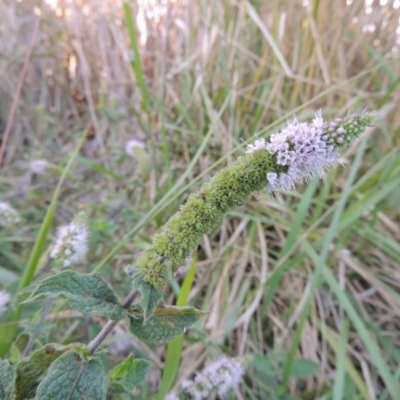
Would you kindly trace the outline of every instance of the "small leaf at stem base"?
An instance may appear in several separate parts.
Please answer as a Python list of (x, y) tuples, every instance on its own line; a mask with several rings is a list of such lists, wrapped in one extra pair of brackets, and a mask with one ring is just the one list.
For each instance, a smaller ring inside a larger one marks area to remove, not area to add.
[(141, 340), (152, 343), (159, 343), (168, 342), (183, 333), (192, 325), (207, 313), (198, 310), (193, 307), (179, 307), (167, 306), (169, 307), (156, 308), (152, 316), (145, 325), (143, 316), (130, 315), (130, 331)]
[(151, 316), (162, 298), (161, 292), (144, 280), (143, 276), (140, 274), (139, 270), (135, 267), (129, 266), (126, 270), (127, 274), (132, 278), (132, 282), (133, 288), (139, 291), (142, 297), (140, 304), (143, 310), (144, 322), (145, 324)]
[(119, 392), (122, 390), (131, 391), (146, 378), (150, 368), (150, 362), (144, 359), (134, 359), (133, 354), (130, 354), (123, 362), (115, 367), (109, 372), (108, 377), (111, 389), (114, 389), (115, 392)]

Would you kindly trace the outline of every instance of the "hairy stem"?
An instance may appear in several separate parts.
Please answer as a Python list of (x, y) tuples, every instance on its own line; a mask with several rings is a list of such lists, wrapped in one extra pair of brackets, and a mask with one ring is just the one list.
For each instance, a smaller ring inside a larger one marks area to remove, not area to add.
[[(119, 321), (117, 320), (109, 320), (96, 337), (92, 340), (88, 346), (90, 353), (93, 354), (99, 347), (105, 339), (112, 331)], [(139, 293), (135, 290), (132, 290), (125, 299), (123, 305), (123, 309), (128, 309)]]

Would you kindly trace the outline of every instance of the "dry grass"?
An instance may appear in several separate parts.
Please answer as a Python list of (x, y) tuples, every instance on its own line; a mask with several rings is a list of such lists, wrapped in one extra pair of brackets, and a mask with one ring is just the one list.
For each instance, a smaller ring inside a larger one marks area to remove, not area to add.
[[(308, 247), (328, 254), (322, 263), (328, 265), (341, 290), (354, 307), (390, 371), (398, 377), (400, 314), (399, 276), (400, 272), (399, 185), (400, 114), (398, 110), (400, 65), (399, 7), (374, 5), (372, 13), (358, 0), (347, 6), (344, 1), (312, 1), (306, 8), (302, 2), (192, 1), (151, 2), (140, 9), (148, 30), (147, 42), (142, 42), (139, 50), (148, 92), (140, 92), (138, 71), (131, 66), (132, 51), (119, 1), (59, 1), (56, 10), (44, 3), (38, 10), (31, 1), (0, 1), (0, 15), (5, 15), (0, 36), (0, 115), (2, 129), (6, 124), (35, 21), (40, 17), (40, 28), (12, 127), (0, 180), (0, 194), (22, 211), (28, 226), (3, 242), (7, 244), (0, 255), (0, 265), (18, 276), (23, 268), (28, 251), (60, 173), (56, 167), (45, 177), (33, 177), (27, 170), (27, 161), (43, 157), (57, 166), (74, 147), (80, 132), (88, 125), (90, 132), (74, 174), (64, 186), (56, 222), (67, 222), (79, 208), (87, 209), (93, 234), (89, 269), (101, 262), (125, 234), (159, 201), (187, 168), (213, 120), (216, 126), (213, 135), (185, 183), (193, 184), (159, 211), (102, 269), (121, 294), (129, 290), (122, 269), (136, 253), (147, 246), (149, 238), (198, 184), (195, 178), (206, 179), (218, 161), (224, 163), (237, 157), (241, 138), (250, 139), (255, 132), (267, 133), (274, 121), (283, 122), (296, 111), (299, 118), (310, 117), (315, 109), (322, 108), (327, 119), (361, 108), (378, 111), (376, 126), (368, 132), (362, 162), (358, 163), (360, 140), (342, 156), (345, 167), (332, 171), (323, 182), (291, 194), (271, 198), (264, 194), (229, 215), (218, 233), (206, 238), (200, 248), (196, 279), (190, 295), (190, 303), (211, 312), (189, 336), (183, 352), (177, 384), (198, 369), (207, 358), (220, 351), (240, 356), (255, 352), (270, 355), (284, 376), (291, 350), (295, 357), (311, 359), (321, 364), (317, 376), (289, 380), (289, 393), (306, 398), (318, 398), (324, 393), (340, 393), (334, 386), (335, 377), (344, 369), (360, 398), (384, 398), (387, 382), (340, 296), (336, 294), (326, 278), (313, 282), (318, 268)], [(237, 398), (274, 398), (250, 370)], [(135, 164), (123, 152), (126, 141), (135, 138), (147, 142), (148, 156)], [(166, 348), (147, 350), (140, 346), (162, 367)], [(158, 387), (161, 369), (156, 367), (147, 382), (154, 391)], [(347, 350), (344, 363), (338, 366), (339, 343), (342, 338)], [(335, 225), (332, 218), (339, 209), (343, 193), (348, 197)], [(67, 340), (83, 340), (78, 325)], [(343, 325), (350, 318), (349, 336), (343, 340)], [(139, 180), (133, 176), (136, 167), (144, 168)], [(229, 95), (228, 105), (221, 117), (217, 115)], [(135, 2), (132, 15), (138, 15), (139, 7)], [(167, 300), (174, 302), (173, 290)], [(61, 339), (55, 331), (53, 339)]]

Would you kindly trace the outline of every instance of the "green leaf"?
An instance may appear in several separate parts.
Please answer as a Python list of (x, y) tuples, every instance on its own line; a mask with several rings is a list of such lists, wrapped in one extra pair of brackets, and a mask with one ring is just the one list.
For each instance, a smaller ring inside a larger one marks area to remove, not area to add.
[(275, 365), (270, 359), (270, 358), (261, 354), (255, 354), (253, 355), (252, 360), (252, 365), (260, 372), (264, 375), (269, 376), (275, 376), (279, 374), (280, 372)]
[(170, 341), (184, 332), (193, 324), (207, 313), (198, 310), (193, 307), (170, 307), (156, 308), (152, 316), (144, 326), (144, 318), (141, 316), (130, 315), (130, 331), (137, 337), (145, 342), (156, 343), (161, 343)]
[(38, 387), (35, 400), (87, 400), (91, 399), (96, 400), (101, 400), (106, 399), (107, 391), (107, 379), (100, 360), (94, 357), (85, 359), (80, 354), (75, 351), (69, 351), (52, 363), (47, 374)]
[(143, 309), (144, 317), (144, 323), (147, 323), (148, 319), (153, 315), (154, 311), (160, 302), (162, 298), (162, 294), (156, 289), (151, 285), (145, 282), (142, 282), (139, 288), (142, 298), (140, 303)]
[(55, 298), (61, 296), (68, 299), (71, 307), (81, 312), (86, 315), (97, 314), (107, 317), (114, 320), (119, 320), (124, 318), (127, 312), (121, 305), (117, 296), (106, 281), (105, 282), (99, 273), (84, 274), (80, 274), (74, 271), (64, 271), (41, 281), (30, 297), (26, 302), (31, 301), (45, 297)]
[(136, 267), (129, 266), (126, 271), (128, 275), (132, 278), (132, 288), (138, 290), (142, 296), (140, 304), (143, 310), (144, 316), (144, 323), (146, 323), (153, 313), (162, 298), (162, 293), (153, 287), (153, 286), (146, 282)]
[(136, 386), (142, 382), (146, 377), (149, 371), (151, 363), (144, 359), (134, 359), (133, 354), (130, 354), (123, 362), (115, 367), (109, 372), (108, 376), (111, 387), (121, 387), (130, 392)]
[(35, 396), (36, 389), (40, 381), (53, 361), (54, 361), (63, 354), (71, 349), (72, 345), (64, 346), (56, 344), (48, 344), (31, 354), (30, 358), (22, 361), (17, 366), (16, 391), (16, 400), (22, 400)]
[(10, 364), (8, 360), (0, 360), (0, 399), (7, 400), (14, 400), (15, 387), (16, 375), (16, 370), (14, 366)]
[(311, 360), (305, 359), (299, 359), (301, 360), (296, 360), (293, 364), (291, 372), (291, 376), (297, 378), (303, 378), (309, 376), (316, 375), (318, 372), (319, 368), (319, 364)]

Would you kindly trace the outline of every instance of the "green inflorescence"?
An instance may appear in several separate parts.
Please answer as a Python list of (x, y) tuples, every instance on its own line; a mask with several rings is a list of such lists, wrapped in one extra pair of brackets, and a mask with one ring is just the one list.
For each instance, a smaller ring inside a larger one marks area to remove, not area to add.
[[(202, 240), (203, 236), (210, 233), (220, 226), (225, 214), (235, 207), (244, 203), (253, 193), (266, 187), (266, 175), (270, 172), (286, 172), (288, 167), (277, 164), (276, 156), (263, 149), (240, 157), (237, 161), (216, 173), (212, 179), (189, 197), (187, 201), (174, 216), (170, 218), (153, 240), (153, 246), (139, 257), (136, 262), (137, 271), (147, 283), (159, 291), (166, 285), (171, 274), (179, 268), (197, 247)], [(329, 144), (337, 147), (341, 147), (347, 144), (364, 130), (366, 126), (370, 125), (374, 117), (374, 113), (363, 113), (353, 115), (324, 124), (323, 129)]]
[(266, 185), (266, 173), (274, 167), (275, 163), (274, 156), (266, 151), (261, 151), (251, 155), (246, 155), (240, 158), (234, 163), (216, 173), (210, 181), (202, 186), (200, 190), (192, 194), (176, 214), (170, 219), (153, 239), (153, 247), (138, 258), (136, 264), (145, 280), (156, 288), (161, 289), (168, 281), (169, 274), (175, 271), (197, 247), (205, 234), (209, 234), (221, 225), (224, 215), (231, 209), (245, 202), (253, 192), (263, 189)]
[(359, 136), (365, 129), (366, 127), (371, 126), (373, 120), (376, 114), (373, 113), (362, 113), (358, 114), (355, 114), (342, 119), (337, 118), (332, 122), (328, 124), (324, 129), (328, 138), (328, 143), (337, 147), (343, 147), (350, 144), (354, 138)]

